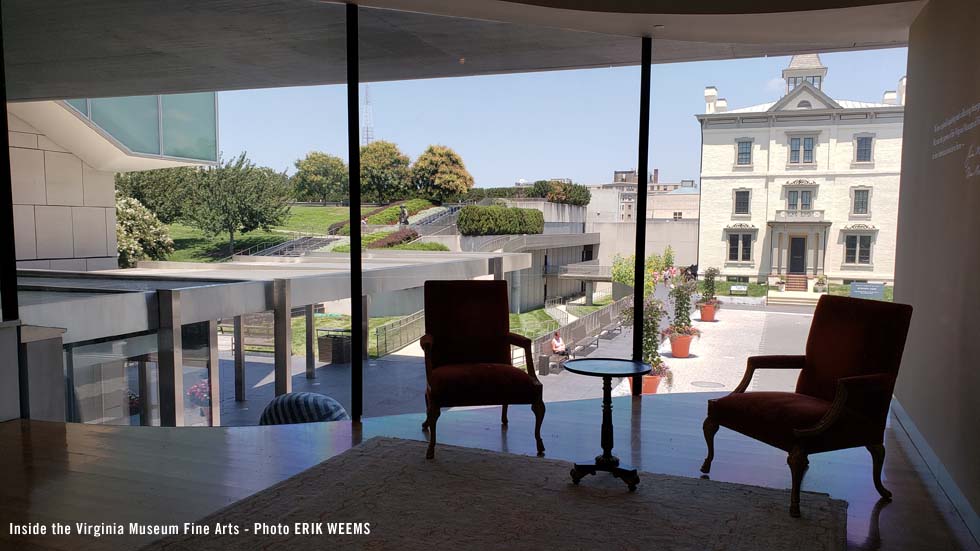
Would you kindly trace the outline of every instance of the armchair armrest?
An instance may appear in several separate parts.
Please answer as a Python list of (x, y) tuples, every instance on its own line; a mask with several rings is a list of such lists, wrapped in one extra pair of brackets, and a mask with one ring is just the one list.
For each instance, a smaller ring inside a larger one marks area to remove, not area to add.
[(764, 356), (753, 356), (748, 358), (746, 370), (740, 383), (731, 393), (741, 393), (746, 392), (756, 369), (802, 369), (805, 364), (805, 355), (768, 355)]
[(531, 378), (535, 383), (540, 384), (535, 371), (533, 363), (532, 344), (532, 340), (522, 335), (511, 332), (507, 335), (508, 344), (520, 347), (524, 349), (525, 357), (525, 366), (528, 373)]
[(833, 425), (845, 410), (859, 414), (871, 423), (885, 416), (896, 376), (888, 374), (871, 374), (860, 376), (847, 377), (838, 379), (834, 400), (829, 410), (817, 424), (810, 428), (793, 430), (798, 437), (814, 436), (822, 433)]
[(420, 345), (424, 353), (424, 362), (427, 381), (432, 369), (431, 356), (434, 340), (433, 336), (429, 334), (424, 334), (420, 339)]

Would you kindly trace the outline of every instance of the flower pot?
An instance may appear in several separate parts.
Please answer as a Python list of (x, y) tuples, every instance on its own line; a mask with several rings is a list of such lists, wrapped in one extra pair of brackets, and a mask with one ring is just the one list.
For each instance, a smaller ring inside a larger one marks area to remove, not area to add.
[(701, 318), (701, 321), (710, 322), (716, 321), (715, 317), (716, 309), (716, 304), (703, 304), (699, 306)]
[[(660, 375), (646, 375), (642, 377), (641, 394), (656, 394), (662, 378)], [(631, 394), (633, 391), (633, 377), (628, 377)]]
[(679, 335), (670, 337), (671, 351), (672, 356), (676, 358), (687, 358), (690, 353), (690, 345), (694, 335)]
[(781, 283), (783, 282), (777, 284), (778, 290), (780, 292), (785, 292), (785, 283)]

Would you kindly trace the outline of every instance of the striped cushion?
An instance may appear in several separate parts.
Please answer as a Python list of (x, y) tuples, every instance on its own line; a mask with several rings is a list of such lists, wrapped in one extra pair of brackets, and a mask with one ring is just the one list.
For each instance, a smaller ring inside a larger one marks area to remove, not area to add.
[(345, 409), (339, 402), (325, 395), (306, 392), (283, 394), (274, 398), (265, 408), (260, 419), (260, 425), (271, 425), (350, 420), (349, 416)]

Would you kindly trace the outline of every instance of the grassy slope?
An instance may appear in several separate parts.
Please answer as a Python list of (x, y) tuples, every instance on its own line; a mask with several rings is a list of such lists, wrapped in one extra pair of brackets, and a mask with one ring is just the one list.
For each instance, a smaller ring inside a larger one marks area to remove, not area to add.
[[(170, 225), (171, 236), (175, 243), (175, 251), (167, 260), (195, 262), (211, 262), (230, 256), (227, 234), (208, 239), (200, 230), (183, 224), (176, 223)], [(310, 232), (326, 232), (326, 228), (333, 223), (347, 218), (348, 208), (342, 207), (304, 206), (291, 206), (289, 216), (283, 225), (275, 229), (305, 233)], [(240, 251), (260, 244), (270, 246), (289, 240), (289, 234), (257, 230), (236, 237), (235, 250)], [(372, 207), (362, 208), (362, 212), (370, 211)]]
[(518, 314), (510, 313), (510, 329), (514, 332), (530, 338), (535, 338), (546, 333), (556, 330), (558, 327), (558, 322), (549, 315), (542, 308)]

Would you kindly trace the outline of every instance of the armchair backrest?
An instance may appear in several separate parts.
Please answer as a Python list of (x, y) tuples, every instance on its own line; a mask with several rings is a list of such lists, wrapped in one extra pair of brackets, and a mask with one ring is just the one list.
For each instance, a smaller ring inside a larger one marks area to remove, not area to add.
[(510, 346), (507, 339), (509, 332), (509, 313), (506, 280), (463, 280), (459, 281), (426, 281), (424, 286), (425, 332), (433, 338), (430, 361), (433, 368), (449, 364), (474, 363), (511, 363)]
[(838, 380), (845, 377), (878, 374), (890, 375), (890, 388), (884, 389), (890, 397), (899, 370), (912, 312), (910, 305), (829, 295), (824, 295), (819, 301), (814, 314), (806, 346), (806, 361), (797, 383), (797, 392), (830, 401), (834, 399)]

